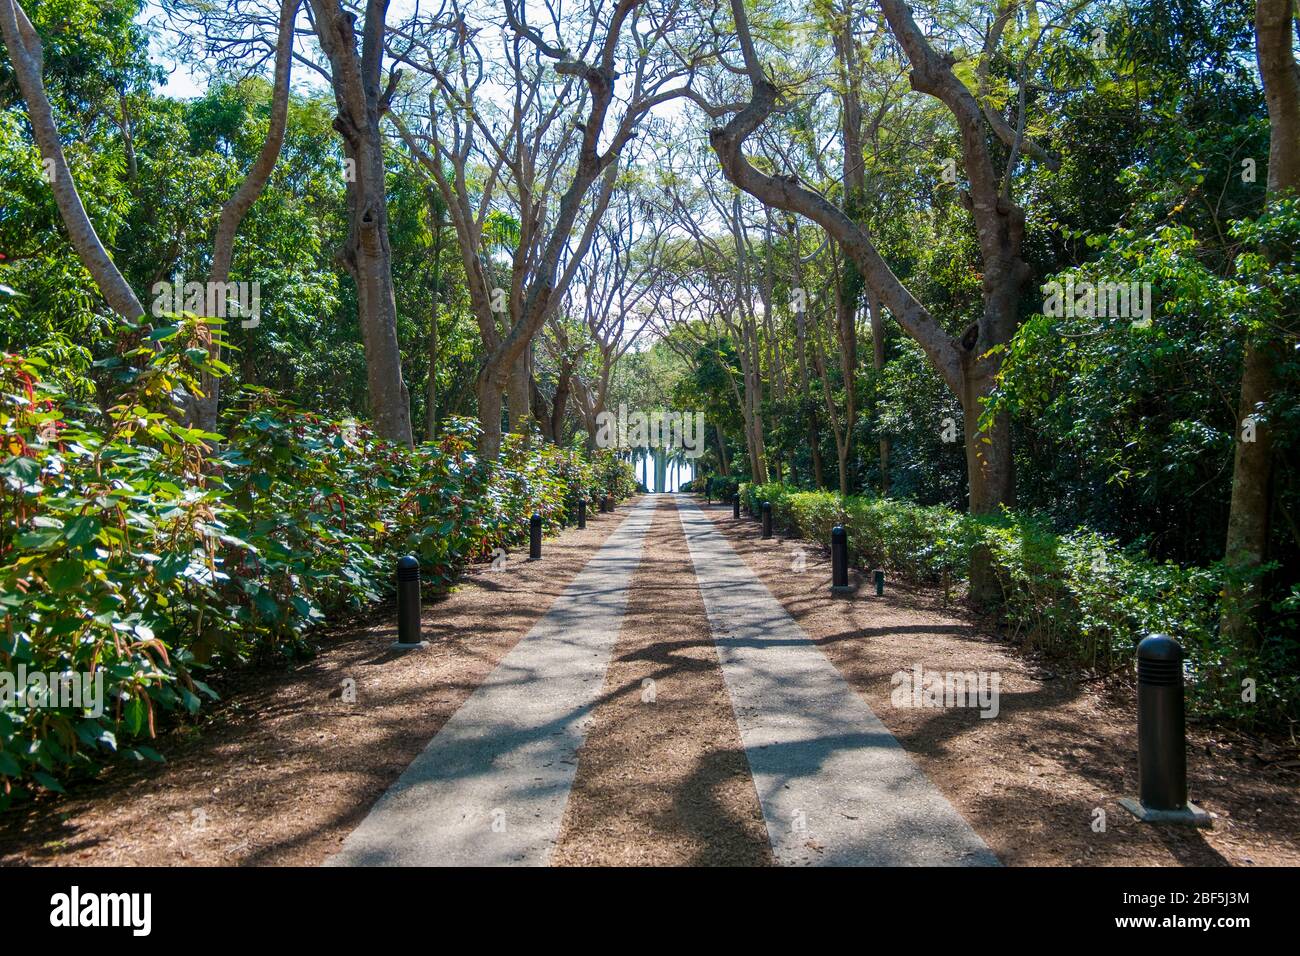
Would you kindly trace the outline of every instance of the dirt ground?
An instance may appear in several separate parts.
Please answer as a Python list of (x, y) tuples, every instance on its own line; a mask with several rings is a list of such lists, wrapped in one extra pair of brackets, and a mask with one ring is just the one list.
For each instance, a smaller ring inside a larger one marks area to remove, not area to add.
[[(432, 645), (419, 653), (390, 651), (395, 635), (394, 609), (377, 609), (375, 625), (339, 630), (312, 660), (292, 668), (246, 673), (221, 688), (223, 697), (199, 733), (194, 726), (168, 734), (156, 745), (169, 759), (163, 766), (114, 767), (101, 778), (72, 788), (68, 799), (43, 798), (0, 815), (0, 865), (314, 865), (330, 856), (376, 800), (557, 597), (632, 507), (630, 502), (612, 514), (590, 513), (586, 530), (570, 529), (545, 542), (542, 562), (527, 562), (526, 552), (510, 554), (502, 570), (476, 565), (452, 594), (424, 608), (423, 635)], [(355, 681), (355, 702), (345, 702), (344, 680)]]
[[(1192, 727), (1188, 740), (1191, 799), (1215, 815), (1213, 830), (1154, 828), (1134, 820), (1116, 801), (1136, 792), (1136, 724), (1131, 681), (1088, 682), (999, 640), (996, 630), (931, 591), (888, 582), (884, 598), (867, 585), (851, 599), (830, 597), (828, 556), (812, 542), (760, 539), (758, 522), (732, 519), (729, 505), (705, 509), (744, 558), (1006, 865), (1300, 865), (1300, 762), (1295, 747)], [(333, 853), (374, 802), (556, 598), (628, 511), (626, 506), (548, 541), (540, 564), (513, 554), (502, 571), (474, 567), (455, 592), (425, 610), (426, 652), (392, 653), (393, 608), (378, 609), (374, 625), (340, 628), (312, 661), (278, 670), (248, 671), (221, 687), (224, 699), (200, 726), (173, 731), (158, 742), (168, 764), (115, 767), (100, 779), (0, 815), (0, 864), (187, 865), (318, 864)], [(553, 860), (560, 865), (770, 865), (772, 855), (675, 506), (664, 498), (647, 535), (643, 559), (630, 584), (628, 610), (584, 747)], [(987, 720), (971, 709), (894, 707), (890, 676), (918, 664), (928, 671), (995, 672), (1000, 675), (1000, 714)], [(354, 680), (355, 702), (342, 691)]]
[[(1139, 822), (1117, 803), (1119, 797), (1136, 795), (1136, 718), (1130, 681), (1112, 681), (1109, 687), (1079, 681), (999, 640), (993, 631), (956, 606), (943, 607), (941, 593), (888, 583), (882, 598), (867, 581), (852, 599), (831, 597), (829, 555), (820, 546), (792, 539), (761, 540), (758, 521), (732, 519), (730, 505), (705, 509), (754, 571), (833, 662), (1006, 865), (1300, 865), (1300, 756), (1294, 748), (1189, 727), (1188, 768), (1190, 799), (1216, 816), (1212, 830), (1158, 828)], [(926, 671), (999, 672), (1001, 705), (998, 717), (984, 720), (973, 709), (896, 707), (891, 704), (891, 675), (920, 663)], [(1105, 832), (1095, 832), (1099, 809), (1104, 812)], [(795, 571), (797, 551), (802, 551), (804, 571)]]
[(631, 582), (627, 612), (579, 763), (553, 862), (558, 865), (771, 865), (773, 861), (763, 818), (716, 653), (681, 523), (671, 499), (663, 498), (647, 535), (642, 563)]

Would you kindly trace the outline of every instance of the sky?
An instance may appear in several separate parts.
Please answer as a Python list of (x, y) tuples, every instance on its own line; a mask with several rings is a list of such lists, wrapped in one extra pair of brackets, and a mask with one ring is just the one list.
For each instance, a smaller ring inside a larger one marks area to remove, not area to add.
[[(150, 53), (154, 63), (160, 64), (169, 72), (166, 82), (158, 88), (160, 93), (181, 99), (186, 99), (201, 96), (206, 89), (207, 82), (201, 71), (192, 69), (189, 65), (173, 61), (165, 52), (167, 27), (165, 14), (157, 0), (146, 0), (145, 6), (136, 22), (153, 28), (150, 43)], [(425, 0), (392, 0), (389, 6), (389, 22), (397, 22), (419, 8), (428, 9), (430, 4)], [(301, 79), (303, 70), (296, 70), (297, 79)]]
[[(150, 53), (152, 61), (162, 65), (169, 73), (166, 81), (158, 90), (166, 95), (184, 99), (202, 95), (206, 87), (205, 79), (185, 65), (175, 63), (164, 54), (160, 36), (156, 35), (150, 37)], [(163, 21), (164, 14), (156, 0), (148, 0), (145, 8), (137, 19), (137, 23), (148, 26), (155, 21)]]

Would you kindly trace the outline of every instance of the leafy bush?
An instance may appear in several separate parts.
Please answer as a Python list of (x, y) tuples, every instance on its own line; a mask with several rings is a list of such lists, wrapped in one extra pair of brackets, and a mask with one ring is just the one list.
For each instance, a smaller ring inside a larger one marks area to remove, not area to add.
[(607, 493), (617, 500), (623, 500), (637, 493), (639, 486), (634, 466), (630, 461), (620, 458), (614, 449), (600, 449), (594, 453), (594, 484), (590, 489), (592, 501)]
[(105, 708), (98, 717), (82, 706), (0, 709), (0, 807), (30, 782), (57, 791), (66, 775), (93, 770), (115, 751), (133, 759), (163, 759), (144, 742), (156, 735), (162, 714), (194, 714), (214, 692), (197, 676), (208, 668), (307, 649), (310, 630), (342, 610), (361, 608), (389, 593), (395, 557), (416, 553), (427, 585), (444, 588), (472, 560), (524, 540), (532, 512), (558, 526), (577, 493), (605, 489), (627, 494), (626, 474), (617, 460), (584, 461), (579, 453), (507, 438), (496, 467), (477, 461), (475, 423), (450, 420), (438, 441), (410, 449), (381, 440), (362, 422), (324, 420), (261, 390), (246, 389), (232, 403), (223, 438), (179, 424), (175, 397), (195, 387), (198, 371), (211, 366), (198, 322), (184, 318), (165, 328), (132, 332), (135, 344), (100, 365), (116, 382), (116, 397), (107, 413), (79, 405), (57, 385), (43, 380), (44, 361), (0, 353), (0, 673), (103, 674)]
[[(1025, 645), (1043, 648), (1097, 669), (1112, 670), (1131, 658), (1137, 642), (1149, 633), (1169, 633), (1188, 651), (1188, 696), (1201, 714), (1260, 720), (1266, 713), (1291, 715), (1300, 696), (1300, 682), (1285, 662), (1295, 648), (1279, 647), (1280, 638), (1261, 649), (1225, 646), (1219, 636), (1217, 600), (1222, 574), (1218, 567), (1186, 567), (1150, 559), (1086, 529), (1058, 535), (1036, 519), (1008, 512), (997, 518), (978, 518), (940, 506), (924, 506), (904, 501), (801, 491), (779, 484), (741, 486), (742, 499), (756, 513), (764, 500), (772, 503), (774, 524), (805, 538), (828, 544), (832, 527), (841, 523), (846, 529), (851, 563), (864, 569), (883, 568), (920, 583), (954, 586), (967, 580), (972, 551), (981, 544), (989, 549), (1003, 594), (1000, 615), (1012, 637)], [(1258, 704), (1243, 708), (1242, 680), (1255, 680)]]
[(681, 490), (703, 495), (708, 491), (711, 491), (712, 497), (722, 501), (730, 501), (739, 490), (740, 480), (734, 476), (727, 476), (714, 475), (705, 477), (700, 477), (682, 486)]

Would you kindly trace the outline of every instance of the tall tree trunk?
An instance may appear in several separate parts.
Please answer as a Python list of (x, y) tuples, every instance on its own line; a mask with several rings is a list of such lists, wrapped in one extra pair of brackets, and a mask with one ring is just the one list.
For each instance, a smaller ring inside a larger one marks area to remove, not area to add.
[(479, 443), (480, 451), (485, 459), (495, 461), (499, 454), (502, 437), (502, 418), (504, 403), (504, 384), (490, 379), (487, 369), (480, 373), (477, 382), (477, 394), (480, 426), (482, 430)]
[(587, 434), (586, 443), (587, 452), (593, 452), (597, 449), (596, 441), (599, 430), (596, 418), (603, 409), (603, 401), (599, 399), (595, 392), (581, 375), (575, 372), (572, 377), (572, 393), (581, 413), (583, 424)]
[[(878, 394), (880, 378), (886, 363), (885, 332), (883, 316), (878, 297), (868, 289), (867, 298), (870, 317), (873, 348), (873, 365), (876, 375), (876, 393)], [(881, 432), (878, 442), (880, 477), (880, 495), (888, 496), (891, 488), (890, 477), (890, 438)], [(876, 399), (872, 412), (879, 428), (878, 411), (879, 403)]]
[(730, 224), (736, 255), (735, 267), (736, 299), (739, 322), (731, 327), (737, 338), (737, 356), (741, 366), (744, 393), (740, 396), (746, 429), (747, 446), (750, 458), (751, 478), (755, 483), (767, 483), (767, 459), (764, 437), (762, 412), (763, 390), (761, 345), (753, 311), (747, 262), (749, 257), (745, 226), (741, 213), (740, 197), (737, 193), (732, 200)]
[(824, 466), (820, 447), (821, 443), (819, 424), (816, 407), (805, 393), (803, 404), (808, 422), (811, 457), (813, 472), (814, 485), (819, 490), (825, 487)]
[(430, 319), (431, 323), (427, 349), (428, 363), (428, 372), (426, 382), (425, 434), (426, 441), (431, 441), (436, 437), (438, 422), (437, 399), (437, 368), (440, 350), (438, 320), (438, 293), (435, 289)]
[(564, 421), (572, 391), (573, 365), (566, 360), (561, 366), (557, 375), (555, 395), (551, 411), (550, 427), (552, 434), (552, 441), (558, 445), (564, 441)]
[(403, 377), (399, 345), (387, 214), (385, 168), (380, 122), (396, 87), (395, 75), (387, 90), (380, 90), (387, 0), (367, 0), (361, 52), (358, 57), (355, 17), (344, 9), (339, 0), (311, 0), (317, 35), (331, 65), (331, 78), (338, 111), (333, 125), (342, 137), (350, 174), (347, 186), (349, 233), (338, 257), (356, 284), (360, 325), (366, 362), (369, 403), (378, 435), (410, 446), (413, 441), (409, 396)]
[(133, 118), (130, 113), (125, 93), (119, 92), (118, 105), (118, 126), (123, 139), (123, 150), (127, 165), (127, 179), (133, 184), (138, 181), (138, 162), (134, 144)]
[(438, 421), (437, 398), (437, 370), (440, 358), (439, 323), (439, 311), (442, 299), (442, 254), (443, 232), (447, 224), (444, 209), (439, 205), (435, 212), (433, 195), (430, 191), (430, 224), (434, 233), (433, 256), (433, 286), (431, 290), (430, 332), (427, 344), (427, 356), (428, 372), (426, 382), (425, 441), (432, 441), (436, 436)]
[[(748, 377), (742, 369), (742, 384), (737, 384), (735, 375), (728, 376), (736, 402), (741, 411), (746, 454), (749, 460), (749, 470), (752, 481), (757, 481), (758, 460), (754, 435), (754, 421), (747, 392), (748, 384)], [(742, 366), (744, 362), (742, 357)]]
[(844, 429), (843, 440), (838, 448), (840, 493), (846, 497), (855, 483), (852, 468), (853, 436), (856, 423), (856, 403), (855, 380), (857, 358), (856, 331), (856, 304), (861, 292), (861, 279), (851, 261), (846, 264), (844, 280), (837, 302), (837, 328), (842, 380), (844, 391)]
[[(282, 0), (277, 35), (276, 58), (268, 132), (258, 156), (233, 196), (223, 205), (214, 240), (212, 268), (208, 279), (213, 286), (220, 287), (228, 282), (237, 232), (248, 212), (262, 193), (278, 160), (286, 133), (295, 22), (300, 0)], [(218, 416), (220, 381), (215, 375), (204, 371), (201, 376), (201, 394), (196, 401), (198, 427), (215, 432)], [(216, 335), (209, 344), (209, 353), (215, 359), (221, 359), (221, 335)]]
[(1015, 501), (1013, 460), (1011, 450), (1009, 415), (1004, 413), (994, 417), (990, 428), (981, 433), (979, 425), (985, 402), (992, 395), (1000, 362), (984, 356), (983, 352), (994, 345), (1009, 342), (1017, 316), (1017, 302), (1022, 279), (994, 271), (986, 274), (985, 316), (982, 322), (969, 328), (961, 340), (962, 390), (959, 396), (963, 408), (969, 488), (969, 506), (972, 514), (996, 513), (1001, 505), (1013, 506)]
[[(1256, 338), (1246, 343), (1239, 403), (1230, 509), (1225, 550), (1227, 573), (1221, 612), (1221, 632), (1231, 645), (1258, 646), (1257, 620), (1263, 582), (1258, 579), (1259, 570), (1268, 558), (1273, 465), (1273, 402), (1281, 351), (1275, 339)], [(1300, 190), (1300, 80), (1293, 51), (1293, 0), (1257, 0), (1255, 18), (1257, 59), (1269, 114), (1270, 144), (1267, 190), (1269, 201), (1289, 191)], [(1254, 421), (1253, 436), (1245, 424), (1248, 417)], [(1274, 261), (1277, 257), (1265, 248), (1264, 254)]]
[(532, 345), (531, 341), (520, 352), (513, 364), (510, 371), (507, 397), (510, 431), (516, 434), (525, 435), (529, 433), (532, 419), (531, 406), (531, 359)]
[[(1258, 571), (1267, 559), (1271, 527), (1273, 429), (1266, 419), (1276, 383), (1276, 366), (1280, 355), (1274, 343), (1252, 343), (1246, 345), (1240, 391), (1230, 506), (1225, 553), (1227, 579), (1224, 584), (1220, 623), (1222, 635), (1231, 644), (1238, 646), (1258, 646), (1258, 634), (1256, 625), (1261, 599), (1262, 581), (1258, 579)], [(1255, 418), (1253, 441), (1243, 440), (1247, 417)]]
[[(985, 352), (994, 345), (1009, 341), (1015, 327), (1018, 295), (1023, 279), (1018, 277), (1021, 268), (1028, 268), (1016, 258), (1013, 275), (999, 268), (985, 271), (985, 315), (981, 322), (969, 328), (961, 341), (961, 403), (963, 410), (965, 453), (969, 487), (969, 510), (972, 515), (996, 514), (1002, 506), (1015, 506), (1014, 466), (1009, 415), (1003, 411), (994, 417), (990, 427), (981, 431), (979, 425), (986, 399), (990, 397), (995, 386), (1001, 358), (986, 357)], [(972, 551), (969, 592), (976, 604), (989, 605), (1002, 600), (1002, 590), (994, 570), (991, 549), (979, 544)]]
[[(952, 58), (935, 50), (916, 23), (904, 0), (879, 0), (890, 28), (904, 49), (912, 69), (909, 79), (913, 88), (944, 102), (958, 124), (963, 164), (971, 186), (962, 199), (975, 222), (983, 269), (983, 317), (957, 341), (961, 387), (958, 392), (964, 411), (970, 507), (971, 514), (994, 514), (1003, 505), (1014, 506), (1014, 472), (1009, 417), (1004, 414), (995, 418), (990, 429), (980, 433), (978, 423), (1001, 366), (1001, 355), (989, 351), (1010, 341), (1017, 327), (1019, 293), (1032, 272), (1021, 256), (1025, 222), (1024, 211), (1012, 200), (1009, 168), (1000, 183), (989, 146), (989, 119), (964, 82), (952, 71)], [(971, 574), (973, 598), (982, 603), (999, 597), (986, 555), (977, 552)], [(1019, 135), (1012, 143), (1013, 150), (1036, 148)], [(995, 134), (1004, 138), (1006, 133), (995, 121), (990, 125)]]
[[(891, 30), (909, 58), (911, 87), (943, 101), (958, 124), (964, 167), (971, 185), (963, 200), (974, 218), (984, 272), (984, 314), (958, 339), (952, 338), (888, 267), (868, 234), (843, 210), (790, 177), (768, 175), (753, 166), (742, 149), (747, 138), (765, 122), (777, 106), (777, 88), (766, 73), (754, 45), (743, 0), (731, 0), (732, 11), (752, 98), (723, 126), (710, 131), (710, 142), (728, 179), (763, 203), (801, 214), (822, 226), (859, 268), (863, 278), (901, 326), (920, 346), (931, 364), (962, 402), (968, 436), (976, 436), (982, 408), (977, 400), (989, 394), (1000, 363), (1000, 355), (989, 350), (1008, 342), (1015, 329), (1018, 293), (1031, 271), (1020, 255), (1025, 213), (1011, 198), (1008, 181), (1000, 181), (986, 133), (1002, 135), (996, 124), (986, 123), (983, 110), (952, 69), (953, 59), (934, 50), (902, 0), (878, 0)], [(980, 449), (968, 449), (970, 512), (984, 515), (1014, 501), (1010, 429), (1004, 419), (976, 438)], [(972, 596), (979, 604), (997, 597), (986, 551), (977, 548), (972, 557)]]
[[(798, 363), (800, 408), (807, 424), (814, 483), (818, 490), (825, 487), (824, 467), (821, 452), (820, 430), (815, 403), (811, 394), (808, 364), (807, 315), (805, 309), (796, 309), (794, 314), (795, 322), (795, 346)], [(791, 241), (793, 271), (796, 287), (802, 289), (803, 281), (798, 234), (791, 218), (787, 233)]]
[[(393, 286), (384, 183), (384, 161), (376, 121), (359, 152), (356, 197), (350, 238), (344, 252), (344, 263), (356, 281), (358, 292), (359, 316), (366, 359), (369, 399), (377, 433), (384, 438), (409, 445), (413, 442), (409, 395), (403, 376), (397, 333), (395, 290)], [(363, 165), (368, 171), (365, 175), (359, 171)]]
[[(848, 495), (848, 474), (847, 461), (849, 454), (849, 436), (841, 425), (828, 372), (824, 345), (822, 338), (820, 323), (814, 323), (812, 334), (814, 364), (821, 384), (826, 413), (836, 447), (838, 468), (838, 484), (841, 495)], [(834, 285), (836, 300), (835, 313), (838, 319), (840, 312), (839, 298), (841, 293), (840, 284)]]
[(798, 352), (800, 381), (800, 400), (801, 412), (807, 423), (814, 483), (818, 490), (825, 487), (824, 465), (821, 450), (820, 424), (818, 418), (816, 404), (811, 394), (807, 355), (806, 318), (804, 312), (796, 312), (796, 348)]
[(553, 444), (558, 444), (557, 434), (554, 425), (553, 411), (535, 378), (530, 375), (529, 381), (531, 416), (538, 423), (544, 440)]
[(752, 478), (756, 483), (763, 484), (768, 482), (766, 453), (761, 406), (762, 398), (761, 385), (758, 370), (751, 365), (751, 370), (746, 372), (746, 401), (749, 407), (748, 423), (751, 431), (750, 444), (752, 463)]
[(86, 212), (64, 156), (52, 109), (43, 82), (43, 46), (34, 28), (18, 0), (0, 0), (0, 28), (23, 97), (26, 102), (34, 136), (47, 170), (56, 204), (74, 250), (111, 308), (125, 319), (136, 320), (146, 312), (135, 293), (108, 254)]
[[(842, 176), (845, 193), (845, 213), (856, 222), (862, 219), (865, 205), (865, 170), (862, 141), (862, 116), (857, 59), (853, 25), (854, 8), (851, 2), (846, 7), (844, 23), (837, 39), (837, 48), (844, 75), (842, 102), (844, 145)], [(841, 376), (844, 393), (844, 440), (838, 448), (841, 495), (847, 496), (855, 481), (850, 467), (857, 414), (856, 398), (857, 344), (856, 317), (864, 286), (863, 278), (852, 258), (846, 255), (837, 298), (837, 335), (840, 347)]]

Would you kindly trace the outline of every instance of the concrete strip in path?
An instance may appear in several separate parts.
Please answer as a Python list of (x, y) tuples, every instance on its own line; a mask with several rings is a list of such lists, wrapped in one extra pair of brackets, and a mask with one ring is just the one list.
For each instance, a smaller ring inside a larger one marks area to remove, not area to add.
[(783, 865), (998, 865), (994, 854), (931, 782), (893, 736), (741, 558), (712, 521), (685, 495), (677, 503), (775, 857)]
[(327, 865), (545, 865), (557, 838), (576, 770), (576, 755), (583, 742), (624, 614), (630, 578), (640, 561), (644, 537), (656, 506), (654, 497), (646, 497), (631, 512), (545, 614), (451, 718), (376, 804)]

